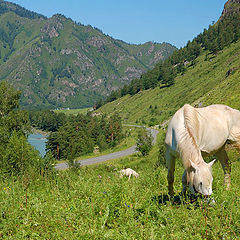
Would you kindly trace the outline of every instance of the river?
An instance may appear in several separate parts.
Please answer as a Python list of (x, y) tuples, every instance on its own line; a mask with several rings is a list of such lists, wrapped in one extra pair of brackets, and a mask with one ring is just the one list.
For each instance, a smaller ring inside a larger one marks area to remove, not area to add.
[(39, 133), (33, 133), (28, 136), (28, 142), (33, 146), (39, 151), (41, 156), (44, 157), (46, 153), (46, 150), (45, 149), (47, 140), (46, 136)]

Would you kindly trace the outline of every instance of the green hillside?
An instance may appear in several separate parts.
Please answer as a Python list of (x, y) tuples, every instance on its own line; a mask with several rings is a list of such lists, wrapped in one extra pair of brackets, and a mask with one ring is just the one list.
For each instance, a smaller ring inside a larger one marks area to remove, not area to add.
[(216, 103), (226, 104), (235, 108), (240, 109), (240, 104), (239, 100), (240, 94), (239, 86), (240, 72), (239, 65), (240, 67), (240, 41), (232, 44), (216, 54), (208, 54), (208, 52), (204, 52), (195, 60), (195, 64), (192, 66), (187, 66), (187, 70), (183, 75), (179, 74), (175, 80), (175, 84), (167, 88), (162, 88), (158, 87), (144, 91), (132, 96), (128, 95), (113, 102), (107, 104), (100, 108), (98, 111), (110, 114), (116, 111), (122, 116), (125, 122), (130, 123), (137, 123), (155, 125), (162, 123), (170, 117), (175, 111), (186, 103), (189, 103), (195, 106), (203, 106)]
[(92, 106), (97, 100), (128, 83), (132, 80), (141, 76), (142, 73), (154, 67), (156, 63), (172, 54), (176, 48), (168, 43), (162, 43), (162, 44), (150, 42), (140, 45), (128, 44), (124, 42), (103, 34), (101, 30), (72, 21), (71, 19), (59, 14), (54, 15), (50, 19), (32, 12), (10, 2), (0, 1), (0, 80), (6, 80), (22, 91), (21, 106), (25, 108), (53, 108), (62, 107), (79, 108)]

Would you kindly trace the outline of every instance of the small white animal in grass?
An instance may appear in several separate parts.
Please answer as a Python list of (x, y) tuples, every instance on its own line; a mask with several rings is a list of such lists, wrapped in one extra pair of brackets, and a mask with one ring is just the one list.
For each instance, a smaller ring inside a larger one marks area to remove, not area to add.
[(135, 171), (130, 168), (126, 168), (128, 169), (124, 169), (120, 170), (120, 177), (126, 176), (130, 179), (132, 175), (136, 177), (136, 178), (139, 177), (139, 174)]

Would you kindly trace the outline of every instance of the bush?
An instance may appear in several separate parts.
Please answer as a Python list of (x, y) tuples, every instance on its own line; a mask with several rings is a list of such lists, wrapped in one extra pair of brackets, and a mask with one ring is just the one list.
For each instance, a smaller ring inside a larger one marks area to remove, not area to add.
[(142, 155), (144, 156), (148, 155), (152, 147), (152, 144), (153, 138), (150, 132), (143, 128), (138, 132), (137, 145), (136, 149), (141, 152)]
[(155, 168), (157, 168), (161, 166), (162, 166), (166, 167), (165, 152), (165, 132), (161, 130), (160, 129), (159, 134), (160, 138), (158, 144), (159, 147), (158, 152), (158, 158), (155, 164)]

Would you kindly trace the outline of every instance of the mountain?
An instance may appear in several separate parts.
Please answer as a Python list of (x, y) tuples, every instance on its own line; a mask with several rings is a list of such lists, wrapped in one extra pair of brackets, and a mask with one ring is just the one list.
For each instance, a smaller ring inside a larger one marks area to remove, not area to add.
[(240, 9), (240, 0), (229, 0), (225, 3), (224, 8), (224, 9), (220, 18), (220, 20), (221, 20), (225, 17), (229, 15), (231, 15), (235, 13), (239, 13)]
[[(175, 53), (162, 63), (167, 62), (168, 66), (174, 70), (174, 83), (169, 86), (162, 87), (161, 83), (142, 91), (137, 91), (133, 94), (127, 91), (133, 87), (137, 89), (138, 85), (144, 86), (145, 81), (141, 82), (145, 75), (149, 76), (148, 80), (152, 74), (152, 79), (159, 83), (159, 77), (163, 73), (159, 72), (159, 64), (156, 65), (154, 69), (147, 72), (140, 78), (138, 82), (133, 81), (129, 86), (131, 88), (125, 88), (125, 94), (114, 101), (108, 102), (96, 111), (109, 115), (118, 112), (126, 123), (137, 124), (156, 125), (165, 123), (176, 111), (186, 103), (199, 107), (206, 106), (212, 104), (225, 104), (240, 110), (239, 93), (240, 85), (239, 81), (240, 77), (240, 31), (239, 27), (240, 17), (240, 13), (226, 14), (222, 20), (205, 30), (180, 50), (173, 52)], [(169, 62), (173, 63), (170, 66)], [(121, 90), (119, 95), (121, 96)]]
[[(96, 107), (97, 109), (106, 103), (113, 101), (128, 94), (132, 95), (137, 94), (142, 91), (154, 88), (158, 86), (161, 88), (167, 88), (174, 84), (178, 74), (184, 75), (187, 70), (189, 65), (194, 67), (196, 64), (196, 60), (203, 52), (208, 59), (208, 55), (212, 54), (216, 55), (226, 47), (239, 40), (240, 38), (240, 30), (239, 26), (240, 18), (240, 14), (237, 12), (227, 13), (215, 24), (209, 26), (208, 30), (206, 29), (191, 41), (188, 41), (186, 46), (176, 51), (166, 59), (156, 64), (154, 68), (142, 74), (140, 78), (132, 80), (130, 84), (126, 85), (122, 88), (112, 92), (104, 101), (101, 100), (97, 102)], [(235, 9), (240, 8), (240, 3), (234, 2)], [(227, 4), (225, 4), (225, 9), (227, 9)]]
[(0, 0), (0, 80), (6, 80), (22, 91), (21, 105), (25, 108), (53, 108), (62, 107), (79, 108), (93, 105), (97, 100), (128, 83), (132, 80), (141, 76), (141, 74), (150, 69), (158, 62), (165, 59), (174, 52), (177, 48), (167, 43), (162, 44), (150, 42), (141, 45), (129, 44), (111, 37), (102, 33), (99, 29), (94, 28), (90, 25), (86, 26), (72, 21), (71, 19), (59, 14), (47, 18), (42, 15), (29, 11), (16, 4)]
[(116, 112), (124, 119), (125, 123), (132, 124), (138, 124), (155, 125), (162, 124), (172, 116), (176, 110), (183, 106), (186, 103), (199, 107), (214, 104), (226, 104), (236, 109), (240, 109), (240, 103), (239, 99), (240, 95), (240, 81), (239, 83), (240, 75), (240, 40), (235, 43), (233, 43), (217, 54), (209, 54), (207, 58), (204, 51), (195, 61), (195, 65), (188, 65), (184, 75), (180, 74), (179, 73), (175, 80), (175, 84), (167, 88), (162, 88), (158, 87), (139, 92), (139, 93), (132, 96), (129, 94), (112, 102), (107, 103), (97, 110), (98, 112), (110, 115)]

